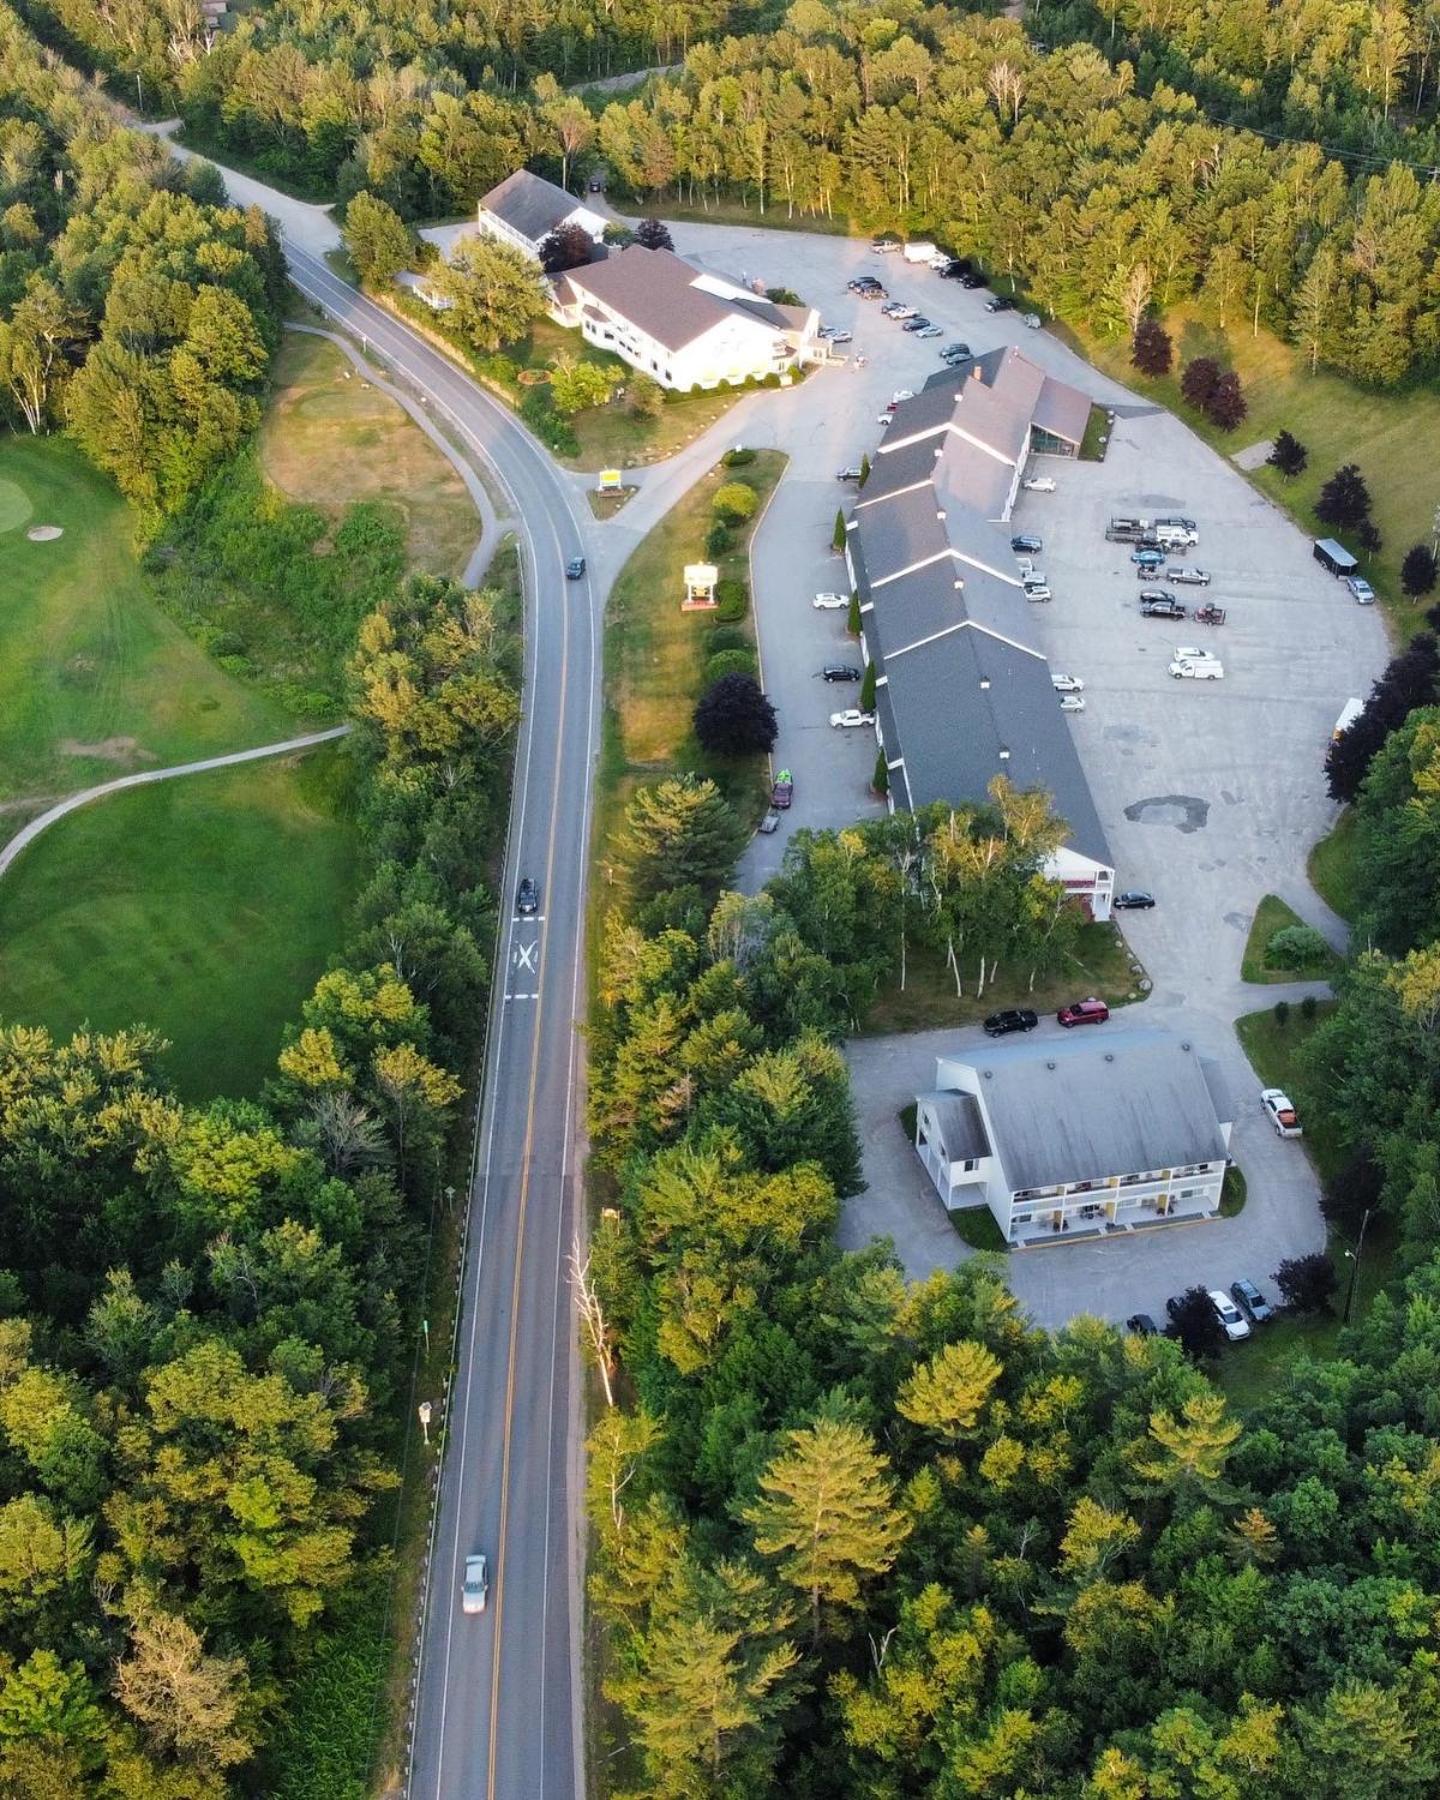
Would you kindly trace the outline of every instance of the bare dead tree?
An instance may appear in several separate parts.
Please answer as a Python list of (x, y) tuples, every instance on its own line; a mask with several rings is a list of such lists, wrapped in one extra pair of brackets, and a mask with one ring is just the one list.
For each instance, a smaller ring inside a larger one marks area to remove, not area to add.
[(582, 1327), (582, 1336), (588, 1347), (601, 1379), (607, 1406), (614, 1408), (613, 1375), (614, 1353), (611, 1333), (604, 1314), (602, 1301), (590, 1278), (591, 1257), (587, 1254), (582, 1261), (580, 1243), (577, 1235), (568, 1260), (568, 1271)]

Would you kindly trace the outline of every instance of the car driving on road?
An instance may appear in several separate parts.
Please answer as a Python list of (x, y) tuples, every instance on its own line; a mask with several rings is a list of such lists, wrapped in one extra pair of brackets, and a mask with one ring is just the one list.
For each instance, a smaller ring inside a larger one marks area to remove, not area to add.
[(566, 567), (567, 579), (574, 580), (582, 579), (586, 571), (586, 560), (582, 555), (568, 560)]
[(517, 890), (516, 905), (517, 915), (528, 916), (537, 913), (539, 905), (539, 886), (532, 877), (526, 876), (521, 881)]
[(479, 1614), (485, 1612), (488, 1592), (488, 1564), (485, 1554), (478, 1553), (467, 1556), (465, 1560), (461, 1594), (461, 1605), (463, 1614)]
[(988, 1036), (1001, 1036), (1016, 1032), (1029, 1032), (1038, 1026), (1038, 1016), (1035, 1011), (1028, 1009), (1007, 1009), (988, 1015), (983, 1022), (983, 1029)]

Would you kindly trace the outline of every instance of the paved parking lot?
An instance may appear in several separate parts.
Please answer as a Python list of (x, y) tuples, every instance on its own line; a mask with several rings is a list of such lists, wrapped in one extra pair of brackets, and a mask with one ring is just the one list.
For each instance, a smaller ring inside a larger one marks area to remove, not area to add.
[[(1219, 1058), (1236, 1090), (1235, 1154), (1249, 1178), (1251, 1198), (1241, 1218), (1104, 1243), (1027, 1251), (1010, 1258), (1015, 1290), (1044, 1324), (1087, 1310), (1118, 1318), (1196, 1280), (1267, 1279), (1279, 1259), (1322, 1242), (1315, 1180), (1301, 1147), (1277, 1140), (1259, 1118), (1256, 1083), (1232, 1033), (1235, 1016), (1271, 1004), (1282, 991), (1240, 984), (1239, 959), (1257, 900), (1274, 891), (1339, 943), (1344, 930), (1307, 886), (1305, 853), (1334, 820), (1321, 769), (1331, 727), (1347, 697), (1366, 693), (1387, 655), (1383, 622), (1314, 564), (1306, 537), (1182, 424), (1100, 375), (1047, 332), (1027, 330), (1016, 314), (986, 315), (986, 296), (845, 239), (734, 228), (676, 225), (676, 248), (726, 272), (791, 286), (854, 335), (867, 366), (823, 369), (795, 392), (755, 395), (689, 451), (650, 473), (617, 523), (617, 557), (731, 441), (782, 448), (792, 460), (754, 543), (756, 614), (767, 685), (782, 722), (776, 760), (796, 775), (796, 802), (780, 834), (755, 840), (740, 869), (744, 886), (758, 886), (778, 865), (790, 829), (844, 824), (880, 806), (867, 792), (876, 747), (869, 733), (830, 731), (826, 718), (855, 691), (824, 685), (814, 674), (826, 658), (854, 656), (843, 615), (813, 611), (812, 592), (844, 585), (829, 543), (836, 508), (850, 496), (834, 475), (877, 445), (877, 416), (896, 387), (916, 388), (939, 367), (938, 348), (957, 337), (979, 352), (1007, 342), (1118, 413), (1104, 464), (1045, 460), (1058, 492), (1022, 495), (1012, 527), (1041, 534), (1053, 598), (1038, 622), (1054, 667), (1083, 677), (1088, 709), (1070, 721), (1116, 861), (1119, 885), (1151, 889), (1156, 910), (1124, 915), (1124, 928), (1156, 984), (1143, 1016), (1182, 1031)], [(923, 1036), (851, 1046), (871, 1190), (846, 1208), (846, 1242), (891, 1232), (912, 1275), (966, 1254), (939, 1207), (909, 1173), (894, 1111), (932, 1078), (936, 1044)], [(1112, 513), (1180, 513), (1197, 519), (1201, 543), (1183, 559), (1213, 571), (1211, 588), (1175, 590), (1188, 606), (1209, 597), (1229, 610), (1220, 629), (1141, 618), (1129, 548), (1104, 541)], [(849, 277), (868, 270), (946, 329), (942, 339), (922, 344), (844, 289)], [(1213, 647), (1226, 665), (1223, 682), (1173, 681), (1166, 669), (1175, 647), (1195, 642)]]

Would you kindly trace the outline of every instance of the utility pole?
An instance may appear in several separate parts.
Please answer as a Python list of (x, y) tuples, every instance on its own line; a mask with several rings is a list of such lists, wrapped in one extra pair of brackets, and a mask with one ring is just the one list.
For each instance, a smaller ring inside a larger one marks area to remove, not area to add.
[(1352, 1268), (1348, 1286), (1343, 1318), (1344, 1325), (1349, 1326), (1365, 1235), (1372, 1209), (1367, 1207), (1364, 1213), (1360, 1230), (1354, 1250), (1347, 1250), (1346, 1255), (1352, 1260)]

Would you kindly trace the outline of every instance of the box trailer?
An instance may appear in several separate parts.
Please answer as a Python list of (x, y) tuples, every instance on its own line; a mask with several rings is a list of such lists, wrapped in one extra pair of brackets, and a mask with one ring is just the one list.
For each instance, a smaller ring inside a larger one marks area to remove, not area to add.
[(1315, 541), (1313, 551), (1315, 560), (1337, 577), (1347, 577), (1355, 574), (1358, 568), (1358, 560), (1336, 540), (1326, 538)]
[(1347, 701), (1338, 718), (1332, 732), (1332, 742), (1338, 740), (1351, 726), (1364, 710), (1364, 702), (1358, 698), (1352, 698)]
[(904, 260), (911, 263), (926, 263), (937, 255), (937, 245), (930, 241), (918, 241), (905, 244), (903, 251)]

